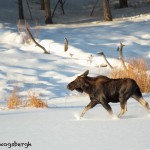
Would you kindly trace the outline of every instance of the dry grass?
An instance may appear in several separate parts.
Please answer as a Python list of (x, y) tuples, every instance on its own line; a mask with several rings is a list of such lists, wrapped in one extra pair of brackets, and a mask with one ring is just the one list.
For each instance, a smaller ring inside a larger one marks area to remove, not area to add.
[(21, 103), (21, 102), (17, 94), (17, 89), (16, 91), (15, 87), (11, 95), (8, 99), (7, 103), (7, 107), (10, 109), (14, 109), (18, 108), (18, 107)]
[(129, 66), (128, 64), (127, 70), (123, 69), (115, 69), (112, 71), (110, 76), (113, 78), (131, 78), (135, 80), (139, 86), (142, 92), (146, 92), (144, 93), (150, 92), (150, 76), (147, 71), (148, 70), (149, 70), (148, 66), (145, 60), (143, 59), (139, 59), (137, 60), (133, 59), (129, 61)]
[(39, 99), (37, 95), (36, 97), (36, 94), (32, 92), (28, 92), (28, 97), (29, 101), (28, 99), (29, 103), (28, 105), (31, 107), (41, 108), (48, 107), (47, 103), (46, 103), (40, 99)]
[(41, 108), (48, 107), (47, 103), (46, 103), (42, 100), (39, 98), (38, 97), (35, 93), (36, 92), (28, 92), (28, 96), (27, 100), (23, 101), (22, 102), (17, 94), (17, 90), (18, 92), (17, 88), (13, 88), (15, 89), (13, 90), (11, 95), (10, 96), (7, 101), (7, 107), (10, 109), (17, 109), (19, 107), (30, 107)]

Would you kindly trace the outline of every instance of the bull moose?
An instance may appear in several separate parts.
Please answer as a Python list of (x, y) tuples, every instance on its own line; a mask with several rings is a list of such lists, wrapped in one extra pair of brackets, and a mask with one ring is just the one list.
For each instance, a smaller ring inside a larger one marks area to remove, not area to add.
[(72, 91), (73, 90), (75, 90), (82, 93), (83, 92), (87, 93), (89, 96), (91, 101), (90, 102), (84, 109), (81, 114), (80, 117), (83, 117), (86, 112), (90, 109), (94, 107), (98, 104), (100, 104), (107, 110), (110, 115), (113, 115), (113, 112), (111, 107), (109, 104), (110, 102), (115, 103), (120, 102), (121, 110), (118, 116), (119, 117), (121, 117), (127, 110), (127, 100), (131, 97), (138, 101), (141, 105), (143, 105), (150, 113), (150, 108), (148, 102), (145, 101), (140, 90), (140, 89), (135, 80), (129, 78), (117, 79), (112, 79), (102, 75), (94, 77), (90, 77), (88, 76), (89, 72), (89, 70), (88, 70), (83, 73), (83, 74), (79, 76), (73, 81), (67, 85), (67, 88)]

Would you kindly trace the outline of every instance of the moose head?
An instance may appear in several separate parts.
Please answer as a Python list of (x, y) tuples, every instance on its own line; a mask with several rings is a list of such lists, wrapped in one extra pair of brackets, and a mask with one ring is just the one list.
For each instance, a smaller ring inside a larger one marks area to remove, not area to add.
[(85, 80), (85, 76), (86, 78), (89, 73), (89, 70), (85, 71), (84, 73), (77, 77), (77, 78), (67, 85), (67, 88), (72, 91), (75, 90), (82, 93), (82, 92), (86, 92), (84, 90), (87, 86), (88, 88), (88, 85)]

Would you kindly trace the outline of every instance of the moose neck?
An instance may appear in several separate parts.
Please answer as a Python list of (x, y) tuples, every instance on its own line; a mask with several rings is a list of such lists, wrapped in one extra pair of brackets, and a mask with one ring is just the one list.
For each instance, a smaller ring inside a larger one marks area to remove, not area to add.
[(84, 79), (83, 91), (88, 94), (90, 94), (92, 91), (94, 85), (93, 82), (93, 78), (91, 77), (87, 77), (87, 75)]

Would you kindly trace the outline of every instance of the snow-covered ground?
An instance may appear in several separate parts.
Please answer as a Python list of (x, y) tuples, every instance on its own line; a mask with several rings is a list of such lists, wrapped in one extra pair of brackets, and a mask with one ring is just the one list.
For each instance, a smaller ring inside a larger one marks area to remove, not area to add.
[[(28, 44), (24, 43), (25, 33), (18, 33), (17, 25), (14, 22), (14, 18), (7, 22), (5, 17), (0, 23), (0, 110), (0, 149), (5, 150), (10, 146), (5, 143), (15, 143), (13, 142), (24, 143), (30, 142), (32, 146), (29, 145), (28, 149), (35, 150), (79, 150), (83, 149), (92, 150), (96, 150), (100, 149), (105, 150), (150, 150), (150, 114), (138, 103), (134, 99), (129, 99), (128, 106), (128, 110), (121, 119), (115, 119), (110, 117), (104, 109), (99, 105), (86, 113), (85, 118), (80, 120), (78, 117), (85, 106), (89, 103), (89, 99), (87, 95), (68, 91), (66, 87), (68, 83), (74, 79), (78, 75), (89, 69), (90, 71), (90, 76), (94, 76), (102, 74), (109, 76), (110, 68), (101, 68), (100, 65), (104, 63), (101, 57), (97, 55), (97, 52), (104, 52), (109, 62), (114, 66), (120, 66), (118, 59), (119, 54), (117, 48), (122, 41), (125, 45), (123, 53), (125, 59), (142, 57), (150, 64), (150, 14), (147, 13), (142, 15), (113, 21), (114, 22), (98, 22), (71, 24), (62, 24), (42, 26), (38, 26), (38, 30), (34, 27), (30, 28), (33, 34), (40, 31), (40, 33), (36, 40), (48, 50), (50, 54), (43, 54), (43, 51), (33, 43)], [(6, 106), (6, 101), (15, 86), (18, 88), (18, 92), (21, 99), (26, 99), (28, 90), (38, 93), (40, 98), (47, 102), (49, 107), (44, 109), (22, 108), (14, 110), (8, 110)], [(120, 111), (120, 104), (110, 104), (116, 116)], [(64, 36), (69, 40), (69, 48), (67, 52), (64, 52)], [(146, 101), (150, 102), (150, 93), (143, 94)], [(17, 146), (11, 149), (24, 149), (25, 145), (21, 147)], [(90, 63), (89, 59), (92, 54), (92, 59)], [(3, 6), (7, 4), (3, 2)], [(3, 8), (0, 12), (4, 12)]]
[[(87, 113), (84, 120), (78, 120), (77, 118), (79, 114), (88, 101), (88, 96), (72, 96), (64, 98), (59, 98), (59, 100), (53, 101), (49, 104), (50, 108), (42, 110), (32, 109), (27, 109), (3, 111), (0, 112), (1, 124), (1, 132), (0, 142), (13, 142), (15, 141), (19, 143), (28, 142), (28, 141), (33, 145), (28, 148), (34, 150), (42, 150), (40, 149), (49, 150), (61, 150), (77, 150), (86, 149), (90, 150), (92, 149), (96, 150), (100, 149), (107, 150), (113, 149), (112, 150), (150, 150), (150, 144), (149, 140), (150, 134), (149, 127), (150, 121), (150, 117), (147, 113), (138, 103), (131, 99), (128, 103), (128, 112), (120, 119), (112, 119), (102, 107), (98, 106), (92, 110)], [(120, 111), (119, 104), (112, 105), (115, 114)], [(143, 95), (149, 103), (150, 94)], [(12, 149), (21, 149), (20, 147)], [(0, 147), (3, 149), (5, 147)]]

